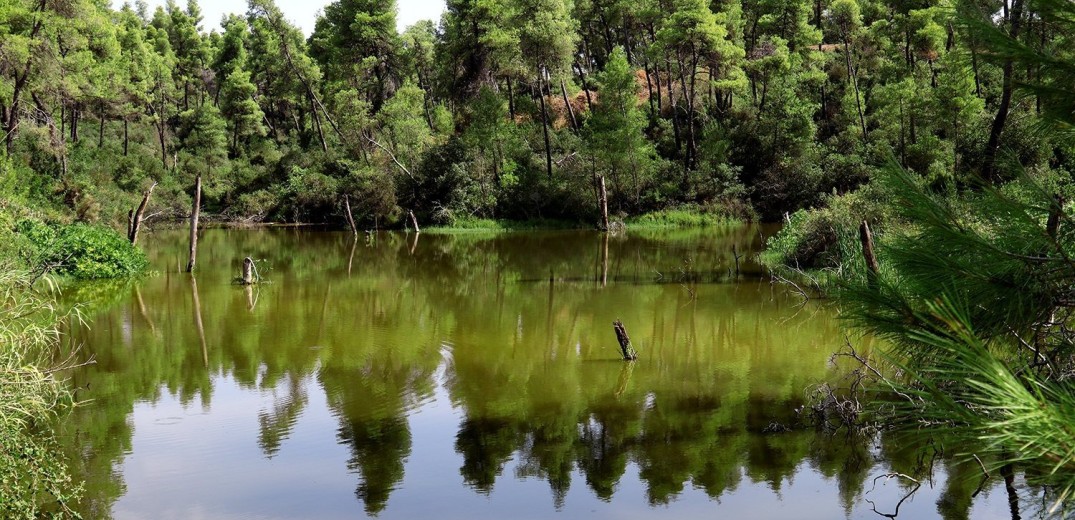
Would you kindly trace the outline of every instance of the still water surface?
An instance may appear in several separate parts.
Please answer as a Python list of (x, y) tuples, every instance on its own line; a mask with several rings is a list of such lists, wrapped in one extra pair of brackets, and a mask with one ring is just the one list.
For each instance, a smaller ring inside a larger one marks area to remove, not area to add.
[[(982, 470), (888, 438), (850, 439), (805, 426), (795, 412), (810, 387), (842, 375), (828, 360), (845, 338), (832, 310), (767, 282), (746, 255), (737, 278), (733, 253), (758, 250), (762, 230), (744, 227), (719, 230), (637, 232), (609, 239), (591, 231), (453, 235), (382, 233), (370, 238), (313, 229), (206, 230), (202, 239), (196, 278), (180, 272), (186, 261), (183, 232), (161, 232), (144, 237), (156, 274), (134, 283), (84, 285), (68, 291), (73, 300), (94, 299), (86, 325), (73, 328), (69, 338), (97, 363), (71, 375), (79, 399), (90, 400), (66, 421), (67, 444), (88, 489), (79, 509), (87, 518), (160, 519), (393, 518), (881, 518), (873, 509), (890, 514), (914, 484), (886, 473), (914, 474), (924, 485), (899, 506), (899, 518), (1011, 518), (1005, 485), (994, 478), (975, 496)], [(636, 363), (620, 362), (611, 321), (622, 318), (641, 355)], [(245, 255), (255, 258), (264, 283), (248, 289), (231, 284)]]

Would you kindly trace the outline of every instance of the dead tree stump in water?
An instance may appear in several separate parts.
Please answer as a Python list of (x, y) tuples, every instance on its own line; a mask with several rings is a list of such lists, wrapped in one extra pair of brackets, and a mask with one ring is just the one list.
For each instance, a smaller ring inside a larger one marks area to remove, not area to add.
[(193, 272), (196, 263), (197, 245), (197, 238), (198, 222), (200, 214), (201, 186), (201, 176), (197, 175), (195, 185), (195, 194), (193, 204), (190, 226), (190, 242), (189, 259), (186, 270), (188, 272)]
[(413, 211), (408, 210), (410, 211), (408, 211), (411, 222), (416, 233), (420, 232), (419, 226), (416, 218), (413, 212)]
[(241, 274), (241, 279), (240, 283), (243, 285), (251, 285), (257, 283), (258, 279), (253, 261), (250, 257), (246, 257), (243, 261), (243, 264)]
[(614, 329), (620, 346), (623, 359), (626, 361), (633, 361), (637, 359), (637, 353), (631, 344), (631, 341), (625, 328), (621, 321), (618, 319), (613, 322)]

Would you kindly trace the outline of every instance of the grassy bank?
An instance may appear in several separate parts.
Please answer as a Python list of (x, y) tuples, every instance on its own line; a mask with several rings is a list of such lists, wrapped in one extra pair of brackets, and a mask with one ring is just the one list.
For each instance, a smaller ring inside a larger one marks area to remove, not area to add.
[(669, 209), (646, 213), (637, 216), (627, 217), (624, 221), (628, 228), (660, 229), (665, 228), (681, 228), (727, 226), (738, 225), (744, 223), (740, 220), (720, 212), (697, 208), (686, 207)]
[[(740, 225), (742, 221), (719, 212), (711, 211), (695, 208), (676, 208), (647, 213), (622, 219), (628, 230), (633, 229), (654, 229), (697, 228)], [(457, 219), (447, 226), (432, 226), (421, 230), (439, 233), (527, 231), (578, 229), (596, 229), (596, 223), (555, 219), (512, 220), (466, 217)]]

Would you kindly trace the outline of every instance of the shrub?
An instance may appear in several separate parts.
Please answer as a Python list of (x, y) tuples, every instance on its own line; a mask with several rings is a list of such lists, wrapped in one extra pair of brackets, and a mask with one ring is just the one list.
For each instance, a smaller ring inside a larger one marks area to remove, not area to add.
[(132, 245), (116, 231), (100, 226), (81, 224), (62, 226), (51, 226), (36, 220), (24, 219), (17, 224), (15, 232), (26, 240), (27, 246), (23, 252), (24, 259), (34, 266), (53, 266), (55, 272), (80, 279), (114, 278), (134, 275), (143, 271), (149, 263), (144, 253)]
[(822, 208), (797, 211), (789, 217), (790, 222), (766, 242), (766, 249), (761, 255), (761, 262), (771, 268), (788, 267), (799, 269), (815, 269), (838, 268), (859, 255), (858, 228), (862, 220), (867, 220), (876, 231), (886, 220), (877, 190), (869, 185), (860, 190), (846, 195), (831, 195), (825, 198), (826, 205)]

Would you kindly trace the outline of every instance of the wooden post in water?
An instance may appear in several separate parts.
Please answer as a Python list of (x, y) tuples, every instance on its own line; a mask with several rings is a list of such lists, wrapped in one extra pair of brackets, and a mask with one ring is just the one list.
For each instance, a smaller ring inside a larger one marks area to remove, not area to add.
[(136, 244), (141, 223), (147, 206), (153, 191), (158, 183), (154, 182), (145, 192), (141, 202), (136, 211), (134, 211), (133, 216), (129, 216), (129, 239), (132, 244)]
[(875, 276), (878, 274), (879, 268), (878, 262), (875, 255), (873, 238), (869, 227), (867, 221), (863, 220), (860, 226), (860, 241), (862, 245), (864, 257), (868, 268), (871, 274)]
[(631, 341), (624, 326), (621, 321), (618, 319), (613, 322), (614, 328), (624, 361), (633, 361), (637, 359), (637, 353), (631, 344)]
[(411, 222), (416, 233), (420, 233), (420, 231), (418, 223), (413, 211), (410, 210), (408, 211)]
[(604, 176), (598, 174), (597, 179), (599, 195), (599, 201), (601, 216), (601, 229), (606, 232), (609, 231), (609, 225), (607, 201), (607, 194)]
[(201, 176), (197, 175), (195, 185), (195, 191), (190, 226), (190, 241), (189, 258), (186, 270), (188, 272), (193, 272), (196, 263), (198, 223), (200, 214), (201, 184)]
[(351, 207), (349, 203), (349, 195), (345, 194), (344, 200), (345, 202), (345, 208), (347, 221), (353, 233), (356, 237), (358, 233), (357, 227), (353, 218)]

